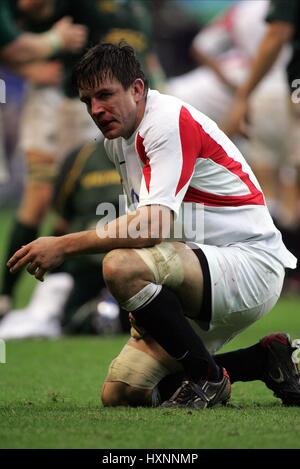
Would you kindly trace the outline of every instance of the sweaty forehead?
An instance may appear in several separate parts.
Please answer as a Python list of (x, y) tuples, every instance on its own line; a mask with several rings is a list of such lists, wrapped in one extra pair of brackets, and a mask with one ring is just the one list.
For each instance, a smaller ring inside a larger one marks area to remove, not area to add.
[(106, 76), (107, 77), (95, 77), (93, 81), (90, 80), (81, 82), (79, 85), (79, 92), (80, 96), (84, 94), (88, 94), (89, 95), (97, 93), (105, 89), (106, 90), (115, 90), (121, 87), (122, 87), (122, 85), (117, 79)]
[(77, 80), (77, 84), (80, 89), (89, 89), (91, 90), (103, 85), (104, 84), (106, 85), (110, 83), (118, 82), (111, 70), (100, 70), (102, 71), (94, 70), (90, 71), (86, 69)]

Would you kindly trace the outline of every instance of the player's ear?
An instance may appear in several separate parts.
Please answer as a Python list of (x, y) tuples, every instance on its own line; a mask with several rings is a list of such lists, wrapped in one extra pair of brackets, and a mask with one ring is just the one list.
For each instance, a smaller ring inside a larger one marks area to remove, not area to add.
[(139, 78), (133, 82), (132, 87), (133, 95), (136, 102), (137, 102), (141, 101), (144, 97), (145, 85), (143, 80)]

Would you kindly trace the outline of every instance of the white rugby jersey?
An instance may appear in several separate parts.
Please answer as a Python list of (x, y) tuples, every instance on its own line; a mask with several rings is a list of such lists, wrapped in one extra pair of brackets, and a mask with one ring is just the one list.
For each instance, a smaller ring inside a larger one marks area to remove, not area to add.
[(182, 204), (194, 202), (193, 209), (204, 208), (203, 229), (197, 241), (206, 244), (222, 246), (238, 243), (247, 243), (256, 244), (258, 249), (266, 249), (286, 267), (295, 268), (297, 259), (284, 247), (280, 233), (274, 225), (268, 210), (259, 184), (251, 169), (238, 149), (218, 127), (216, 123), (195, 108), (174, 97), (161, 94), (157, 91), (149, 90), (144, 117), (134, 134), (127, 140), (121, 137), (104, 141), (107, 153), (119, 172), (129, 203), (138, 207), (154, 204), (167, 206), (178, 216)]

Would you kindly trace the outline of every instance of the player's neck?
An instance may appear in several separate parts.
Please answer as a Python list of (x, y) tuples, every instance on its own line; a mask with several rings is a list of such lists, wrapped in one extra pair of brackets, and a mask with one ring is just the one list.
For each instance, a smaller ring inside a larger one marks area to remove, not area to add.
[(141, 122), (142, 122), (145, 112), (146, 106), (146, 98), (147, 100), (146, 96), (144, 99), (140, 101), (137, 105), (137, 112), (135, 122), (132, 130), (128, 135), (128, 136), (123, 137), (127, 140), (130, 140), (135, 133), (139, 127)]

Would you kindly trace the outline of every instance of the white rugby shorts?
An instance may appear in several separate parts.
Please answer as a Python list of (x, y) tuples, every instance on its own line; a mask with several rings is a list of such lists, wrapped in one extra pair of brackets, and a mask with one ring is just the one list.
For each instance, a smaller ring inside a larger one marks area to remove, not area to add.
[(193, 319), (189, 320), (194, 329), (201, 338), (209, 351), (214, 353), (230, 340), (272, 309), (276, 303), (281, 293), (285, 272), (284, 268), (281, 263), (272, 257), (267, 252), (250, 245), (240, 244), (224, 247), (220, 247), (198, 244), (205, 256), (208, 264), (211, 284), (211, 318), (209, 324)]

